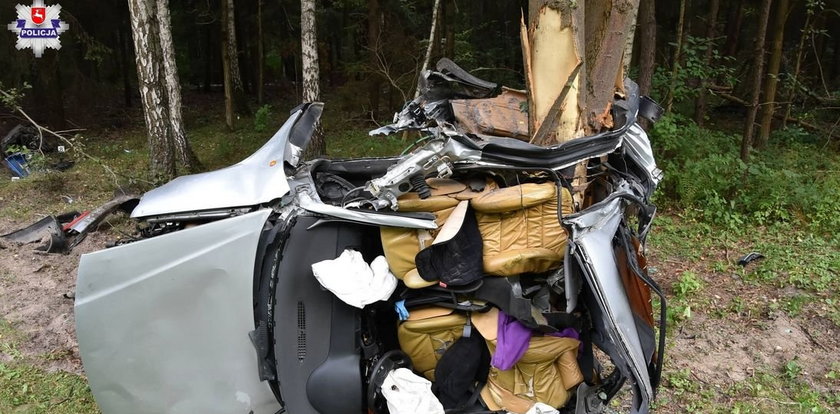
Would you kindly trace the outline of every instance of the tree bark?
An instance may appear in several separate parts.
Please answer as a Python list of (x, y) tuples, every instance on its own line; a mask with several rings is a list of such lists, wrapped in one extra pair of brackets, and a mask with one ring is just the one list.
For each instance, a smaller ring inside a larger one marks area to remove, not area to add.
[(260, 105), (263, 105), (264, 93), (264, 41), (262, 21), (263, 20), (262, 15), (263, 0), (257, 0), (257, 11), (256, 15), (257, 25), (257, 100)]
[(771, 129), (772, 118), (776, 107), (775, 103), (777, 88), (778, 78), (782, 55), (785, 25), (788, 12), (789, 0), (778, 0), (776, 7), (772, 31), (773, 31), (773, 38), (771, 48), (771, 53), (768, 65), (767, 75), (767, 79), (765, 83), (764, 96), (765, 104), (762, 109), (762, 114), (758, 139), (756, 143), (756, 148), (763, 148), (768, 142)]
[(640, 93), (648, 96), (651, 92), (652, 79), (655, 68), (656, 44), (655, 0), (641, 0), (639, 8), (639, 72), (638, 82)]
[(741, 30), (743, 19), (744, 0), (740, 0), (736, 3), (732, 3), (734, 8), (730, 8), (730, 12), (727, 20), (726, 31), (726, 40), (723, 51), (726, 56), (735, 56), (738, 48), (738, 41)]
[(763, 75), (764, 57), (764, 46), (771, 5), (772, 0), (762, 0), (761, 7), (758, 16), (758, 26), (754, 43), (755, 47), (753, 56), (754, 60), (754, 71), (752, 75), (752, 82), (750, 106), (748, 109), (744, 134), (741, 146), (740, 156), (744, 163), (748, 161), (754, 133), (755, 122), (758, 110)]
[[(244, 115), (250, 112), (245, 95), (239, 64), (239, 57), (236, 36), (235, 13), (234, 0), (223, 0), (221, 5), (222, 11), (222, 22), (221, 26), (222, 30), (222, 58), (224, 67), (222, 71), (226, 71), (225, 85), (226, 105), (226, 120), (229, 128), (233, 128), (233, 122), (234, 112), (240, 115)], [(229, 104), (227, 100), (231, 101)]]
[(201, 166), (187, 139), (183, 124), (183, 119), (181, 111), (181, 94), (172, 35), (170, 27), (171, 21), (169, 11), (169, 0), (156, 0), (157, 18), (163, 70), (163, 85), (167, 99), (168, 119), (173, 146), (179, 163), (190, 173), (199, 170)]
[(792, 104), (798, 94), (797, 92), (799, 88), (799, 75), (800, 75), (806, 39), (811, 35), (812, 21), (812, 13), (808, 12), (806, 15), (806, 20), (803, 26), (797, 49), (793, 74), (791, 78), (791, 86), (785, 109), (785, 114), (782, 122), (782, 126), (785, 127), (792, 110)]
[(379, 106), (381, 90), (381, 79), (376, 70), (379, 66), (380, 37), (381, 29), (381, 13), (378, 0), (368, 0), (368, 12), (367, 16), (368, 22), (367, 38), (369, 67), (368, 74), (368, 99), (369, 111), (373, 119), (378, 119), (379, 113)]
[[(441, 0), (435, 0), (434, 4), (428, 44), (420, 70), (420, 76), (422, 76), (422, 72), (428, 69), (430, 65), (431, 56), (437, 42), (437, 37), (438, 29), (437, 31), (439, 13)], [(420, 95), (419, 84), (415, 89), (415, 98)]]
[(154, 180), (164, 180), (173, 177), (175, 173), (175, 159), (169, 131), (168, 108), (162, 82), (163, 71), (160, 63), (163, 58), (159, 40), (155, 0), (129, 0), (129, 6), (134, 44), (140, 94), (148, 135), (150, 159), (150, 172)]
[(128, 53), (126, 49), (128, 48), (126, 36), (124, 30), (124, 26), (120, 24), (117, 30), (117, 35), (119, 46), (119, 57), (121, 77), (123, 85), (123, 93), (124, 103), (127, 108), (132, 108), (131, 90), (131, 86), (128, 59)]
[[(315, 0), (301, 0), (301, 35), (302, 57), (302, 73), (303, 77), (302, 88), (302, 98), (303, 102), (315, 102), (320, 99), (319, 76), (319, 64), (317, 42), (315, 4)], [(318, 126), (306, 150), (305, 158), (309, 159), (326, 154), (326, 144), (320, 126)]]
[(628, 19), (630, 21), (627, 32), (625, 36), (626, 42), (624, 47), (624, 51), (622, 59), (622, 74), (627, 74), (632, 60), (634, 47), (636, 36), (635, 36), (637, 28), (639, 7), (638, 8), (638, 0), (636, 6), (629, 13)]
[(665, 107), (666, 112), (671, 112), (673, 107), (674, 97), (679, 70), (682, 49), (684, 29), (686, 4), (686, 0), (680, 0), (680, 4), (679, 15), (676, 30), (675, 50), (672, 61), (671, 73), (667, 99)]
[[(714, 44), (714, 40), (717, 35), (716, 29), (720, 0), (710, 0), (709, 5), (709, 9), (706, 21), (707, 25), (706, 37), (707, 39), (707, 48), (704, 53), (704, 62), (707, 67), (711, 65), (711, 61)], [(709, 79), (700, 79), (700, 88), (695, 103), (694, 121), (702, 127), (705, 121), (707, 108), (708, 84)]]

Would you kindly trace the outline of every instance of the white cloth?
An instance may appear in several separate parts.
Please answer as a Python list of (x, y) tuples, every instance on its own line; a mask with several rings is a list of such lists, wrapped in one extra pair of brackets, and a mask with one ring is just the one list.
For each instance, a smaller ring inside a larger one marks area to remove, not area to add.
[(559, 414), (559, 411), (553, 407), (552, 407), (544, 403), (538, 402), (532, 406), (525, 414)]
[(321, 285), (349, 305), (359, 308), (374, 302), (388, 299), (397, 286), (397, 278), (390, 272), (385, 256), (377, 256), (370, 265), (365, 262), (360, 252), (347, 248), (338, 258), (315, 263), (311, 265), (313, 273)]
[(386, 399), (390, 414), (444, 414), (443, 406), (431, 391), (431, 382), (424, 378), (416, 375), (410, 370), (406, 368), (399, 368), (390, 372), (385, 378), (381, 387), (382, 393)]

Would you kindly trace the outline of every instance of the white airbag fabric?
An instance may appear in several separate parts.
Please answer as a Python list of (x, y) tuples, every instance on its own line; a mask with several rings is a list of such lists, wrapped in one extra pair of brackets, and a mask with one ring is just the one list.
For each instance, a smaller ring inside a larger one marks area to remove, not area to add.
[(396, 288), (397, 280), (390, 271), (385, 256), (377, 256), (370, 265), (365, 262), (360, 252), (347, 248), (338, 258), (315, 263), (311, 265), (313, 273), (321, 285), (347, 304), (361, 309), (368, 304), (383, 300), (387, 300)]
[(431, 391), (431, 382), (426, 379), (416, 375), (407, 368), (399, 368), (390, 372), (385, 378), (381, 387), (382, 393), (386, 399), (390, 414), (415, 414), (419, 413), (438, 414), (445, 414), (442, 405)]

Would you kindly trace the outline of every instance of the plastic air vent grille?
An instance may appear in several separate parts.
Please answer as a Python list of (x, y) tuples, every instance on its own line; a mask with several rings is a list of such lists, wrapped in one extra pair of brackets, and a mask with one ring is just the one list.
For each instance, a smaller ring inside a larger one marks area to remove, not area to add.
[(306, 357), (306, 313), (304, 303), (299, 301), (297, 304), (297, 357), (299, 362), (303, 362)]

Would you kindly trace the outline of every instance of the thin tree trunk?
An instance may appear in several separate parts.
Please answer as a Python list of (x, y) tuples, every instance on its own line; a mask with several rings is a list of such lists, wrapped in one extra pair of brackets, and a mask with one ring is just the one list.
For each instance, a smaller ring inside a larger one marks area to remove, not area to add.
[(740, 156), (744, 163), (748, 161), (753, 138), (761, 91), (762, 80), (764, 73), (763, 69), (764, 63), (764, 45), (772, 0), (762, 0), (761, 7), (758, 16), (758, 26), (755, 39), (754, 60), (754, 71), (752, 75), (752, 88), (750, 106), (748, 109), (744, 134), (741, 147)]
[[(430, 65), (431, 56), (437, 42), (437, 37), (438, 29), (437, 31), (439, 13), (441, 0), (435, 0), (433, 8), (432, 20), (430, 29), (429, 40), (420, 71), (422, 77), (422, 72), (428, 69)], [(415, 90), (415, 98), (420, 95), (419, 83)]]
[(239, 57), (236, 36), (235, 13), (234, 0), (223, 0), (222, 7), (222, 25), (223, 37), (222, 41), (223, 53), (227, 53), (227, 68), (229, 75), (233, 110), (238, 114), (243, 115), (250, 112), (245, 95), (241, 74), (239, 62)]
[(452, 0), (446, 8), (446, 26), (445, 35), (446, 37), (445, 42), (444, 55), (450, 59), (454, 58), (455, 40), (455, 20), (456, 16), (455, 11), (456, 5), (454, 0)]
[[(717, 17), (719, 10), (720, 0), (710, 0), (709, 5), (709, 9), (706, 21), (707, 27), (706, 35), (707, 41), (707, 48), (704, 53), (704, 63), (708, 68), (711, 64), (711, 60), (715, 42), (717, 21)], [(708, 83), (709, 79), (700, 79), (700, 88), (695, 103), (695, 107), (694, 118), (696, 123), (701, 126), (704, 124), (707, 110)]]
[(223, 85), (225, 101), (225, 121), (227, 126), (230, 130), (234, 130), (234, 111), (233, 82), (231, 69), (232, 63), (232, 59), (228, 45), (229, 39), (227, 34), (228, 30), (229, 10), (227, 6), (227, 0), (223, 0), (224, 2), (221, 7), (221, 39), (220, 43), (223, 74)]
[(765, 104), (762, 109), (762, 114), (758, 139), (756, 142), (756, 148), (763, 148), (768, 142), (771, 129), (772, 118), (776, 107), (775, 103), (776, 97), (778, 78), (781, 61), (785, 25), (788, 12), (789, 0), (778, 0), (772, 31), (773, 31), (773, 38), (771, 48), (771, 56), (768, 64), (767, 79), (765, 83), (764, 96)]
[(729, 14), (726, 29), (726, 41), (723, 49), (726, 56), (735, 56), (738, 46), (738, 41), (741, 30), (743, 19), (744, 0), (739, 0), (736, 4), (735, 2), (733, 8)]
[(129, 5), (141, 101), (144, 109), (144, 117), (148, 132), (150, 159), (150, 172), (154, 180), (162, 180), (170, 178), (175, 175), (175, 158), (172, 148), (169, 131), (168, 108), (160, 77), (162, 73), (160, 63), (162, 56), (159, 42), (156, 7), (155, 0), (129, 0)]
[(687, 0), (680, 0), (680, 5), (678, 21), (676, 29), (676, 44), (672, 64), (667, 101), (665, 109), (667, 113), (672, 111), (677, 80), (679, 71), (683, 40), (686, 4)]
[(173, 145), (179, 163), (189, 172), (194, 172), (199, 169), (200, 163), (191, 148), (184, 129), (181, 108), (181, 93), (175, 58), (175, 54), (170, 24), (170, 18), (168, 0), (156, 0), (157, 15), (163, 72), (163, 83), (165, 92), (167, 96), (168, 112), (168, 118)]
[(639, 38), (640, 46), (638, 83), (641, 95), (650, 95), (653, 75), (655, 67), (656, 45), (656, 37), (655, 0), (641, 0), (639, 8)]
[[(302, 86), (302, 96), (303, 102), (315, 102), (320, 99), (319, 76), (319, 64), (317, 42), (315, 4), (315, 0), (301, 0), (301, 30), (302, 64), (303, 79)], [(319, 126), (313, 136), (306, 150), (305, 158), (309, 159), (326, 154), (326, 144), (320, 126)]]
[(257, 100), (260, 105), (263, 105), (264, 91), (264, 39), (262, 21), (263, 20), (262, 15), (263, 0), (257, 0), (257, 12), (256, 16), (257, 24)]
[(812, 17), (812, 13), (806, 13), (806, 20), (801, 31), (801, 35), (797, 49), (793, 74), (791, 80), (791, 85), (788, 98), (785, 107), (785, 114), (783, 118), (782, 125), (783, 129), (787, 124), (787, 119), (790, 118), (792, 108), (792, 104), (798, 94), (799, 86), (799, 76), (801, 72), (801, 67), (804, 53), (805, 43), (807, 39), (811, 34)]
[(368, 103), (370, 113), (373, 119), (377, 119), (379, 115), (379, 105), (381, 90), (381, 79), (376, 70), (379, 66), (379, 61), (381, 22), (381, 13), (378, 0), (368, 0), (368, 30), (367, 34), (369, 66), (368, 81)]
[(126, 36), (123, 25), (122, 24), (118, 26), (117, 35), (119, 46), (119, 58), (121, 75), (123, 86), (124, 103), (127, 108), (132, 107), (130, 73), (129, 74), (128, 55), (127, 48), (128, 48)]

